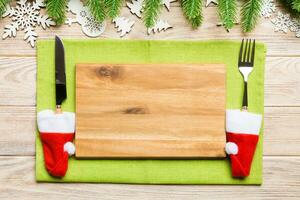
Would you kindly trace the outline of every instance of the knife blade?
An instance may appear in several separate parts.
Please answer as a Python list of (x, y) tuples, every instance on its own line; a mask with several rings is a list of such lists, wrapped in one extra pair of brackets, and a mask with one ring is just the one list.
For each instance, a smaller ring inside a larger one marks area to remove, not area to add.
[(56, 109), (59, 113), (61, 110), (61, 105), (63, 101), (67, 98), (66, 84), (65, 65), (65, 57), (64, 48), (63, 44), (61, 40), (58, 36), (55, 36), (55, 69), (56, 89)]

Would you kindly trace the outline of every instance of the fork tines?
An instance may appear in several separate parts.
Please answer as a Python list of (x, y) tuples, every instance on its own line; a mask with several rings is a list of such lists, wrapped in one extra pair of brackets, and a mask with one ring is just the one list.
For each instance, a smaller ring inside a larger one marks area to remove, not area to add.
[(243, 38), (242, 43), (240, 49), (239, 57), (239, 61), (238, 65), (241, 66), (253, 67), (254, 63), (255, 47), (255, 38), (254, 40), (248, 39), (246, 39), (245, 48), (244, 45), (244, 40)]

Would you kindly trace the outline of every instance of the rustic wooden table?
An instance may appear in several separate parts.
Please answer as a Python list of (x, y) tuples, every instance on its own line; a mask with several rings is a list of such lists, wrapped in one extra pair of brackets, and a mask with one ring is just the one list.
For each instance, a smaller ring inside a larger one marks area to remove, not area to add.
[[(194, 40), (217, 39), (240, 39), (244, 37), (251, 37), (266, 43), (268, 48), (266, 62), (265, 85), (265, 119), (264, 154), (264, 180), (262, 186), (184, 186), (105, 184), (64, 184), (36, 183), (35, 178), (35, 109), (36, 101), (35, 97), (36, 85), (36, 51), (23, 41), (24, 34), (20, 31), (15, 39), (0, 40), (0, 198), (11, 199), (111, 199), (167, 199), (242, 199), (300, 199), (300, 71), (300, 41), (292, 33), (284, 34), (274, 32), (270, 20), (261, 20), (255, 31), (248, 35), (243, 35), (238, 26), (229, 33), (215, 25), (218, 21), (218, 17), (215, 6), (204, 9), (205, 22), (200, 29), (192, 31), (190, 27), (186, 22), (182, 14), (181, 8), (175, 3), (170, 13), (163, 11), (162, 18), (168, 20), (175, 28), (164, 33), (148, 36), (145, 29), (140, 20), (136, 20), (133, 31), (125, 39), (181, 39)], [(38, 29), (40, 39), (51, 38), (56, 34), (64, 38), (86, 38), (77, 24), (71, 27), (65, 26), (49, 29), (45, 31)], [(100, 39), (107, 38), (118, 38), (118, 34), (112, 24), (108, 22), (106, 30)], [(11, 20), (6, 18), (0, 21), (0, 31)], [(129, 13), (127, 8), (123, 8), (122, 15), (137, 19)]]

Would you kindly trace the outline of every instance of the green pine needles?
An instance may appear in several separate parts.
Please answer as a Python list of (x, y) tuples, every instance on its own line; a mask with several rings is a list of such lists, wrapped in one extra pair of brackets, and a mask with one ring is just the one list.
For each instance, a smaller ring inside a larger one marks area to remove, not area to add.
[(0, 20), (1, 18), (1, 17), (4, 13), (6, 9), (6, 6), (9, 4), (10, 0), (0, 0)]
[(92, 14), (97, 21), (102, 22), (105, 20), (106, 16), (104, 1), (102, 0), (87, 0), (87, 4), (86, 4), (90, 10)]
[(111, 18), (113, 19), (119, 15), (122, 5), (122, 0), (104, 0), (105, 7), (107, 11), (107, 15)]
[(232, 29), (235, 24), (237, 19), (237, 4), (236, 0), (219, 0), (218, 2), (218, 6), (219, 16), (222, 23), (226, 30)]
[(145, 0), (144, 16), (143, 17), (144, 23), (147, 28), (150, 28), (154, 26), (160, 12), (161, 4), (161, 0)]
[(249, 32), (253, 30), (259, 18), (262, 5), (262, 4), (261, 0), (249, 0), (243, 4), (241, 11), (242, 17), (241, 21), (242, 23), (242, 28), (244, 32)]
[(292, 4), (292, 8), (297, 11), (300, 12), (300, 0), (294, 0)]
[[(89, 8), (92, 14), (97, 21), (102, 22), (108, 17), (112, 19), (119, 16), (123, 0), (85, 0), (86, 4)], [(259, 18), (262, 5), (262, 0), (245, 0), (246, 2), (242, 5), (241, 14), (241, 24), (244, 32), (249, 32), (253, 30)], [(218, 0), (218, 14), (223, 25), (227, 30), (233, 28), (237, 20), (238, 11), (237, 6), (237, 0)], [(193, 28), (199, 27), (203, 23), (202, 6), (202, 0), (181, 0), (182, 9), (185, 16)], [(45, 0), (48, 15), (58, 24), (63, 24), (66, 18), (66, 9), (68, 0)], [(154, 26), (158, 18), (162, 5), (161, 0), (144, 0), (144, 5), (143, 20), (146, 27), (150, 28)], [(300, 16), (300, 0), (281, 0), (283, 4), (288, 8), (291, 13)], [(0, 0), (0, 16), (5, 12), (6, 6), (11, 0)]]
[(67, 0), (47, 0), (45, 1), (46, 5), (46, 9), (48, 14), (56, 23), (56, 24), (60, 25), (64, 23), (66, 18), (66, 14)]
[(202, 23), (203, 19), (202, 12), (202, 0), (181, 0), (181, 3), (184, 14), (189, 22), (190, 22), (193, 28), (195, 28), (199, 27)]

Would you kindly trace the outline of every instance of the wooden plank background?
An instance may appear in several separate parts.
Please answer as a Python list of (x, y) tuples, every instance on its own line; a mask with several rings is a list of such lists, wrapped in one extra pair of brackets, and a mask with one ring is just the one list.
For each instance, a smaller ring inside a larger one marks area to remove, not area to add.
[[(122, 199), (153, 200), (186, 199), (240, 199), (242, 195), (244, 199), (300, 199), (300, 116), (300, 39), (295, 38), (294, 33), (274, 33), (273, 26), (269, 20), (261, 20), (255, 31), (249, 34), (242, 34), (239, 25), (228, 33), (222, 27), (215, 27), (218, 20), (216, 7), (204, 8), (205, 21), (202, 27), (197, 30), (192, 30), (185, 20), (178, 3), (174, 3), (169, 14), (164, 8), (161, 18), (167, 20), (174, 28), (163, 33), (148, 36), (142, 22), (130, 14), (127, 8), (123, 8), (121, 16), (126, 16), (136, 21), (133, 31), (123, 39), (185, 39), (190, 40), (221, 39), (240, 39), (244, 37), (250, 37), (266, 43), (268, 49), (266, 63), (265, 86), (265, 125), (264, 148), (264, 181), (262, 186), (181, 186), (106, 184), (64, 184), (36, 183), (34, 177), (35, 131), (35, 125), (36, 51), (23, 41), (24, 33), (18, 31), (17, 38), (13, 39), (0, 40), (0, 199), (104, 199), (117, 200)], [(63, 38), (86, 38), (77, 24), (69, 27), (63, 26), (42, 31), (38, 26), (39, 38), (52, 38), (56, 33)], [(107, 21), (107, 28), (101, 38), (118, 38), (118, 34), (111, 23)], [(0, 30), (11, 21), (6, 18), (0, 21)]]

